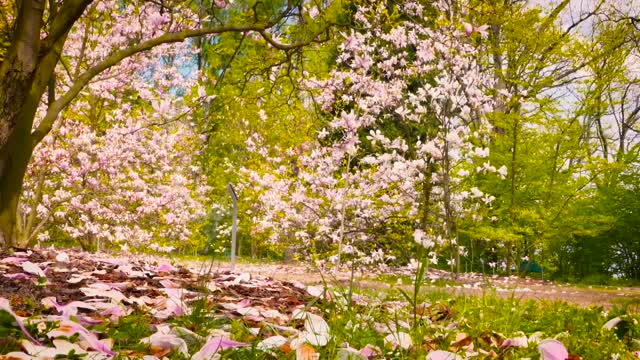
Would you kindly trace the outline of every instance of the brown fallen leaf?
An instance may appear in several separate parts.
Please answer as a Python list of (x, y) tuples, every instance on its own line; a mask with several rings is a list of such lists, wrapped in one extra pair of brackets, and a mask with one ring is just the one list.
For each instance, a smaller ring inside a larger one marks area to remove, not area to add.
[(313, 346), (306, 344), (303, 344), (299, 345), (296, 351), (296, 360), (317, 360), (320, 358), (320, 354), (317, 352)]
[(286, 343), (280, 347), (281, 352), (285, 354), (288, 354), (292, 352), (293, 350), (290, 345), (290, 343)]

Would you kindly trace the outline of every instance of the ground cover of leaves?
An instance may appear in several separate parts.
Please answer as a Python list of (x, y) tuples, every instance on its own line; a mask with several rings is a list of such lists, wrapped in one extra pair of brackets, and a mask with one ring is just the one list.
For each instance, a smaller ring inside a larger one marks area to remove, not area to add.
[(601, 307), (581, 309), (565, 304), (525, 302), (513, 297), (506, 300), (494, 296), (472, 297), (451, 297), (443, 291), (429, 293), (412, 299), (393, 292), (372, 289), (352, 294), (352, 289), (328, 284), (308, 285), (291, 277), (289, 281), (241, 272), (232, 272), (205, 264), (184, 267), (159, 258), (126, 254), (118, 257), (67, 250), (39, 249), (0, 255), (0, 359), (106, 359), (110, 358), (177, 359), (354, 359), (358, 360), (427, 358), (432, 360), (474, 358), (481, 359), (524, 358), (563, 359), (638, 358), (638, 305), (606, 310)]

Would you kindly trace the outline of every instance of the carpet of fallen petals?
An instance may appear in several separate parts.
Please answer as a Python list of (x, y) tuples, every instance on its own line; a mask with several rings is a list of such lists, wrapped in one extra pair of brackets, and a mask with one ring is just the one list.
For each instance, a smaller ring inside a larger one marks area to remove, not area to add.
[[(340, 302), (341, 296), (320, 284), (308, 268), (285, 265), (239, 265), (234, 273), (228, 270), (228, 264), (185, 262), (178, 264), (159, 257), (129, 254), (108, 255), (67, 250), (39, 249), (0, 254), (0, 359), (53, 359), (60, 358), (107, 359), (111, 358), (176, 359), (218, 359), (224, 351), (237, 352), (246, 347), (275, 359), (286, 353), (288, 358), (302, 360), (319, 359), (321, 350), (332, 340), (332, 330), (316, 304)], [(428, 352), (427, 359), (463, 359), (449, 350), (483, 358), (493, 358), (512, 349), (525, 348), (534, 343), (543, 359), (565, 359), (569, 354), (563, 343), (555, 339), (544, 338), (542, 333), (507, 337), (495, 332), (479, 334), (473, 340), (467, 333), (457, 330), (459, 324), (446, 304), (423, 304), (415, 307), (415, 313), (439, 332), (455, 332), (449, 346), (441, 351), (429, 340), (419, 346)], [(407, 322), (397, 319), (391, 322), (371, 322), (372, 328), (384, 341), (380, 346), (368, 344), (353, 349), (347, 342), (340, 344), (335, 359), (385, 359), (385, 351), (409, 351), (415, 349)], [(109, 329), (117, 328), (120, 321), (136, 313), (152, 319), (145, 325), (147, 333), (128, 348), (107, 335)], [(488, 279), (475, 274), (464, 274), (447, 287), (450, 291), (482, 288), (491, 282), (496, 289), (511, 289), (515, 279), (494, 277)], [(175, 320), (197, 313), (198, 302), (207, 304), (206, 319), (224, 318), (224, 325), (199, 333)], [(350, 293), (353, 306), (363, 309), (375, 307), (389, 314), (406, 311), (408, 301), (384, 301)], [(250, 338), (240, 339), (232, 335), (230, 322), (238, 320), (248, 329)], [(451, 278), (446, 272), (429, 271), (426, 282)], [(604, 324), (603, 329), (611, 330), (627, 319), (615, 317)], [(339, 283), (348, 278), (349, 274), (336, 272), (329, 276)], [(361, 282), (374, 281), (375, 274), (357, 274)], [(411, 275), (411, 269), (397, 269), (396, 275)], [(547, 284), (533, 279), (530, 286), (542, 286)], [(483, 344), (486, 349), (474, 348), (474, 343)]]
[[(205, 297), (208, 302), (217, 304), (218, 313), (229, 318), (243, 317), (243, 321), (258, 324), (270, 323), (286, 335), (299, 334), (299, 329), (286, 326), (294, 317), (306, 319), (314, 315), (301, 310), (311, 296), (304, 284), (277, 281), (263, 277), (253, 277), (247, 273), (216, 272), (204, 274), (149, 257), (132, 255), (113, 257), (108, 255), (77, 252), (70, 250), (26, 250), (0, 256), (0, 310), (4, 310), (14, 317), (23, 334), (23, 339), (0, 339), (0, 345), (13, 340), (21, 345), (23, 352), (12, 352), (1, 358), (8, 359), (51, 359), (68, 354), (72, 350), (93, 359), (109, 358), (114, 355), (111, 339), (104, 338), (90, 328), (105, 322), (117, 323), (118, 319), (132, 313), (136, 309), (147, 312), (153, 316), (156, 333), (143, 340), (148, 342), (150, 353), (144, 355), (147, 360), (171, 351), (180, 351), (187, 355), (186, 337), (199, 338), (188, 329), (168, 326), (166, 319), (190, 313), (190, 305), (195, 299)], [(248, 345), (229, 340), (229, 333), (222, 331), (206, 339), (197, 339), (205, 344), (192, 359), (208, 359), (219, 350)], [(52, 329), (40, 336), (29, 333), (25, 325), (37, 323), (37, 329)], [(66, 339), (78, 334), (79, 343), (70, 343)], [(261, 347), (267, 347), (280, 337), (266, 342)]]

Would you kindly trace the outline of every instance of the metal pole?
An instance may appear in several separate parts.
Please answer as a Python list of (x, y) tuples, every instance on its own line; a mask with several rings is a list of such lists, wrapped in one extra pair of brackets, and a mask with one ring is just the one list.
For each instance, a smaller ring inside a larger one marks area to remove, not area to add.
[(231, 255), (230, 253), (231, 261), (231, 271), (234, 271), (235, 267), (235, 261), (236, 243), (237, 221), (237, 202), (238, 198), (233, 186), (229, 183), (227, 187), (229, 193), (232, 198), (233, 202), (232, 238)]
[(231, 271), (234, 271), (235, 267), (235, 260), (236, 244), (237, 222), (237, 199), (234, 198), (233, 211), (232, 235), (231, 259)]

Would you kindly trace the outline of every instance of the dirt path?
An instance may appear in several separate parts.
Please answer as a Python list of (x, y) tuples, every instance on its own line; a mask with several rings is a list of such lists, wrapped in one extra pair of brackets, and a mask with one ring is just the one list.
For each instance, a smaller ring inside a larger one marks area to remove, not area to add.
[[(521, 300), (530, 299), (553, 301), (564, 301), (584, 307), (593, 305), (608, 308), (627, 299), (640, 299), (640, 288), (634, 287), (621, 287), (589, 288), (532, 279), (524, 279), (513, 276), (509, 277), (490, 276), (486, 281), (481, 274), (463, 274), (451, 285), (439, 286), (424, 285), (424, 290), (429, 291), (447, 291), (454, 295), (481, 295), (485, 292), (492, 293), (504, 298), (512, 296)], [(282, 281), (301, 282), (308, 285), (321, 284), (325, 280), (330, 283), (340, 283), (347, 286), (351, 274), (346, 272), (324, 275), (317, 271), (298, 264), (236, 264), (236, 271), (265, 276)], [(357, 274), (357, 287), (372, 289), (389, 289), (392, 285), (375, 279), (376, 274)], [(216, 262), (206, 264), (206, 271), (220, 272), (230, 270), (229, 262)], [(450, 274), (443, 271), (436, 270), (429, 272), (428, 279), (433, 280), (445, 280), (450, 278)], [(186, 264), (193, 269), (204, 269), (201, 263), (189, 260)]]

